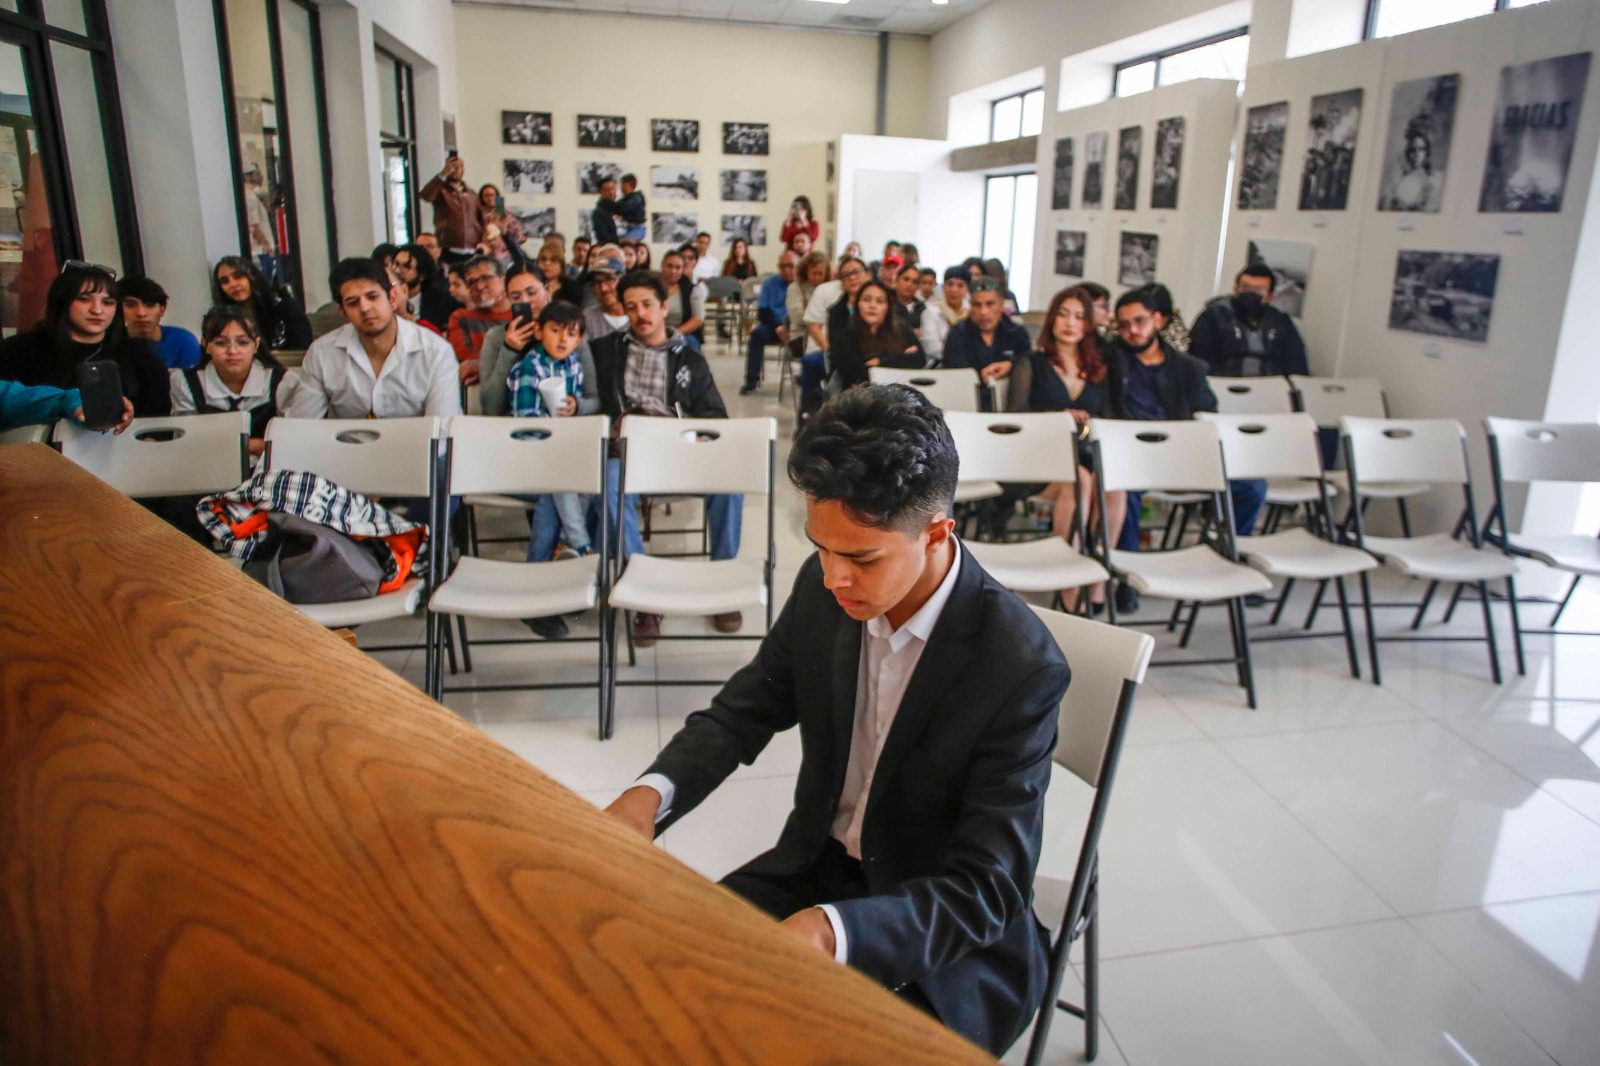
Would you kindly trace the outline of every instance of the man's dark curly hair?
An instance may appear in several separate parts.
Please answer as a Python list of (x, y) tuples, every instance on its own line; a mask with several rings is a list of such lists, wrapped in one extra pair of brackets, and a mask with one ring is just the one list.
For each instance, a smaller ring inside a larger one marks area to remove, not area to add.
[(940, 514), (951, 514), (958, 475), (958, 453), (941, 411), (916, 389), (898, 383), (860, 386), (842, 393), (816, 412), (794, 444), (787, 464), (791, 482), (811, 500), (839, 502), (854, 519), (871, 527), (912, 533)]

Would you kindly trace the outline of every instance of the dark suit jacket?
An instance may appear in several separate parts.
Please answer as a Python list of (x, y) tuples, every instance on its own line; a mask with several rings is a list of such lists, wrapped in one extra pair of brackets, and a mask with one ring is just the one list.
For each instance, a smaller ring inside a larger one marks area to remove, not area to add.
[[(861, 842), (863, 871), (871, 896), (835, 902), (847, 935), (850, 964), (893, 990), (916, 984), (945, 1024), (998, 1055), (1022, 1033), (1042, 995), (1048, 967), (1048, 937), (1030, 911), (1059, 705), (1071, 675), (1059, 649), (1033, 612), (964, 553), (957, 582), (911, 678), (879, 759), (865, 812)], [(659, 829), (692, 810), (740, 764), (754, 761), (775, 732), (799, 725), (803, 752), (792, 811), (776, 846), (744, 867), (751, 872), (778, 875), (797, 871), (818, 855), (831, 833), (845, 777), (854, 720), (863, 623), (849, 619), (823, 585), (820, 564), (814, 555), (803, 565), (788, 602), (754, 659), (729, 680), (708, 710), (693, 715), (650, 767), (675, 783), (674, 807)]]
[[(1216, 412), (1217, 400), (1208, 383), (1205, 364), (1195, 357), (1177, 351), (1162, 339), (1167, 371), (1162, 377), (1162, 402), (1168, 420), (1190, 420), (1199, 411)], [(1112, 417), (1125, 418), (1127, 363), (1135, 357), (1119, 344), (1106, 353), (1107, 379), (1110, 386)]]

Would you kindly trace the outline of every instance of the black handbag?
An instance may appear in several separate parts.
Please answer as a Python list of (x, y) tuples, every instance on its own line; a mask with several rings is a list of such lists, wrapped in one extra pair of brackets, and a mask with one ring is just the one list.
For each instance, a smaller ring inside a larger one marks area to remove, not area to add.
[(322, 525), (286, 513), (272, 512), (268, 517), (270, 533), (265, 543), (243, 567), (243, 572), (289, 602), (299, 604), (339, 602), (375, 597), (384, 579), (384, 564), (372, 547)]

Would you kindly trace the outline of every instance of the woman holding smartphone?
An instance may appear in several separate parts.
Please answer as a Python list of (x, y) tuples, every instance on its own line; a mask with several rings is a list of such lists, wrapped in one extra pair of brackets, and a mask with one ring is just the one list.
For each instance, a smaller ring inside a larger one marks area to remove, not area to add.
[(794, 234), (802, 232), (807, 234), (813, 246), (819, 237), (820, 227), (814, 216), (810, 201), (806, 196), (801, 195), (794, 198), (780, 233), (780, 243), (788, 247)]

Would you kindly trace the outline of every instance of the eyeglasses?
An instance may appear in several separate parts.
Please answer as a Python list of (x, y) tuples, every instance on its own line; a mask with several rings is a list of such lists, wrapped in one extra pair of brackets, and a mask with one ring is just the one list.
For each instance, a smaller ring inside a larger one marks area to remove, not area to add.
[(867, 273), (864, 269), (858, 268), (852, 268), (842, 272), (838, 276), (840, 280), (847, 280), (864, 275)]
[(477, 286), (491, 283), (499, 277), (492, 273), (484, 275), (480, 275), (475, 277), (469, 277), (465, 279), (468, 286)]
[(86, 261), (74, 259), (63, 261), (61, 269), (63, 273), (70, 269), (75, 269), (91, 271), (101, 273), (114, 280), (118, 277), (117, 271), (111, 267)]
[(252, 350), (259, 341), (248, 337), (232, 339), (218, 336), (207, 342), (208, 346), (216, 349), (241, 351)]

